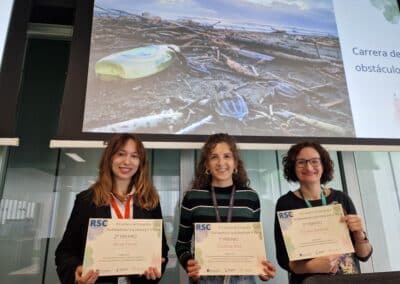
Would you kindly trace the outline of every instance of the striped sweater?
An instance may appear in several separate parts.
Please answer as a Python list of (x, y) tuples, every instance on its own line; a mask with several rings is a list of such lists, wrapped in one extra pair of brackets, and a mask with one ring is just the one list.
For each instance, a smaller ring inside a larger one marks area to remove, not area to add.
[[(179, 231), (177, 242), (175, 247), (177, 256), (182, 266), (186, 269), (186, 264), (189, 259), (193, 259), (192, 248), (192, 238), (194, 230), (194, 223), (199, 222), (216, 222), (216, 215), (212, 200), (211, 191), (208, 189), (203, 190), (193, 189), (186, 192), (183, 198), (181, 206), (181, 211)], [(234, 199), (234, 203), (231, 222), (258, 222), (260, 219), (260, 203), (258, 195), (253, 189), (247, 188), (236, 188)], [(223, 222), (226, 222), (228, 212), (230, 195), (232, 190), (232, 186), (224, 188), (215, 188), (219, 213)]]

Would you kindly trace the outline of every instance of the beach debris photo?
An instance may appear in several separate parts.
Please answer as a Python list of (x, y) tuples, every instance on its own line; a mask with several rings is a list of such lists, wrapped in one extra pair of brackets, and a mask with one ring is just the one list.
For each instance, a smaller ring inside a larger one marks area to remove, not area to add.
[(331, 1), (297, 1), (307, 3), (315, 2), (315, 6), (297, 6), (286, 1), (154, 1), (116, 1), (96, 0), (94, 10), (83, 131), (107, 133), (128, 132), (159, 134), (209, 134), (217, 132), (227, 132), (233, 135), (268, 136), (308, 136), (329, 137), (354, 136), (354, 128), (340, 48)]

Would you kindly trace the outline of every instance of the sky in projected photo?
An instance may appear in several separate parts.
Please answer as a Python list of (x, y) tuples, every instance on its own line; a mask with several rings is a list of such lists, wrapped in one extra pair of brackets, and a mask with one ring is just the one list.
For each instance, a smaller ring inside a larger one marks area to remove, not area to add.
[(130, 0), (96, 0), (96, 5), (105, 8), (119, 9), (130, 13), (139, 14), (146, 12), (168, 19), (172, 19), (193, 18), (203, 22), (208, 21), (214, 23), (219, 20), (222, 23), (214, 27), (220, 28), (226, 25), (235, 24), (239, 27), (249, 29), (262, 28), (260, 27), (254, 27), (254, 24), (265, 25), (265, 24), (286, 27), (295, 27), (299, 29), (304, 29), (319, 32), (337, 35), (336, 24), (334, 18), (332, 0), (299, 0), (295, 1), (285, 0), (208, 0), (204, 1), (182, 0), (135, 0), (134, 6)]
[[(399, 85), (400, 68), (396, 54), (400, 54), (400, 44), (394, 35), (399, 33), (399, 14), (396, 1), (340, 1), (240, 0), (195, 1), (177, 0), (115, 1), (97, 0), (94, 7), (83, 131), (103, 133), (128, 132), (156, 134), (209, 134), (217, 132), (227, 132), (233, 135), (262, 136), (368, 137), (373, 138), (399, 138), (400, 120), (400, 95), (395, 87)], [(378, 110), (379, 122), (368, 119), (373, 110)], [(374, 51), (387, 51), (388, 56), (373, 56)], [(372, 39), (371, 28), (378, 39)], [(348, 17), (348, 10), (357, 11)], [(370, 19), (374, 19), (373, 27), (369, 26)], [(392, 70), (391, 74), (379, 70)], [(370, 109), (367, 115), (364, 109)]]

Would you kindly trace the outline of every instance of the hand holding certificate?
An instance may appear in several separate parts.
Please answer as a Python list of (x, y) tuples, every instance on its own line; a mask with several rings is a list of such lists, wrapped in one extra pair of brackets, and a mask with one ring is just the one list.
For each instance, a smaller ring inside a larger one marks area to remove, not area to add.
[(115, 275), (123, 275), (142, 274), (150, 267), (155, 267), (161, 272), (161, 250), (162, 220), (158, 219), (106, 219), (90, 218), (89, 224), (85, 252), (84, 256), (83, 271), (87, 271), (91, 269), (98, 270), (100, 276)]
[(258, 222), (250, 222), (246, 223), (195, 223), (195, 256), (196, 260), (200, 266), (200, 275), (260, 275), (264, 273), (262, 261), (266, 259), (262, 225)]
[(354, 250), (347, 225), (340, 220), (344, 216), (341, 204), (332, 205), (309, 208), (277, 212), (280, 225), (289, 259), (291, 261), (307, 259), (330, 255), (349, 253), (354, 252)]

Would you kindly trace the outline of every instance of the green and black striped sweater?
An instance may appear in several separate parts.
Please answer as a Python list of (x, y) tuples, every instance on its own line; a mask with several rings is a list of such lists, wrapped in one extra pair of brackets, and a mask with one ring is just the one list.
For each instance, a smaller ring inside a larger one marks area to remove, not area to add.
[[(177, 242), (175, 247), (177, 256), (182, 266), (186, 268), (187, 261), (194, 258), (192, 252), (192, 238), (194, 230), (194, 223), (199, 222), (217, 222), (210, 189), (193, 189), (186, 192), (183, 198), (181, 206), (181, 211), (179, 231)], [(231, 222), (258, 222), (260, 219), (260, 203), (258, 195), (252, 188), (236, 188), (234, 199), (234, 203)], [(226, 222), (229, 205), (229, 201), (233, 187), (220, 188), (215, 187), (218, 207), (222, 222)]]

